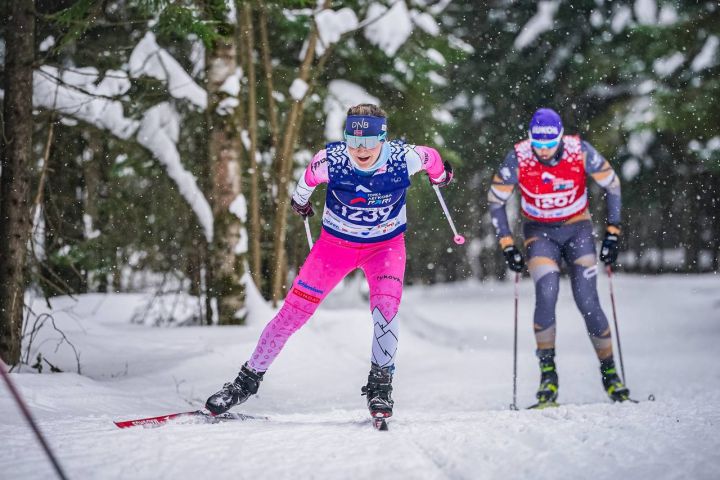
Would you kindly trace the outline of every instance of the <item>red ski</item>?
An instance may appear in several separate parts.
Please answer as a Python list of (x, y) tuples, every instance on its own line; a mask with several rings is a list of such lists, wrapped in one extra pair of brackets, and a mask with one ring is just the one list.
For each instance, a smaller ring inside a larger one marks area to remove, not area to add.
[(186, 420), (190, 423), (207, 423), (212, 424), (226, 421), (241, 420), (239, 421), (252, 420), (268, 420), (268, 417), (260, 417), (237, 413), (228, 412), (215, 416), (204, 410), (197, 410), (193, 411), (176, 413), (146, 418), (114, 422), (118, 428), (127, 428), (139, 426), (146, 427), (156, 427), (164, 425), (173, 420)]

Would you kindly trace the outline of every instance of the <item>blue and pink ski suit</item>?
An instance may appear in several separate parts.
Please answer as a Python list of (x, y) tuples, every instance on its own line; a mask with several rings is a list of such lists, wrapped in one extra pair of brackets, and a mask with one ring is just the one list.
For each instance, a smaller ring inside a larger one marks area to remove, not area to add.
[(446, 175), (442, 160), (436, 149), (406, 144), (400, 141), (384, 142), (377, 162), (367, 170), (359, 169), (348, 154), (347, 145), (343, 142), (332, 143), (315, 155), (297, 184), (293, 198), (299, 205), (307, 204), (315, 188), (322, 183), (328, 183), (321, 234), (299, 272), (280, 310), (264, 329), (256, 347), (248, 362), (249, 367), (259, 372), (266, 371), (292, 334), (305, 324), (331, 290), (346, 276), (355, 269), (362, 269), (369, 284), (370, 304), (374, 326), (372, 362), (382, 367), (393, 366), (397, 350), (399, 324), (397, 314), (402, 295), (406, 255), (403, 233), (406, 229), (406, 195), (412, 175), (422, 170), (433, 180), (441, 180)]

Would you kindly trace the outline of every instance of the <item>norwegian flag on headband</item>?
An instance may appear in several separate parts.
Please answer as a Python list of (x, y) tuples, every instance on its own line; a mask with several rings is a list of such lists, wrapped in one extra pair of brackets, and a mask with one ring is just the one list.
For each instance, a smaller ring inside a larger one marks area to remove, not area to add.
[(345, 129), (345, 133), (348, 135), (359, 136), (378, 136), (387, 132), (387, 119), (384, 117), (369, 116), (361, 115), (353, 115), (347, 117)]

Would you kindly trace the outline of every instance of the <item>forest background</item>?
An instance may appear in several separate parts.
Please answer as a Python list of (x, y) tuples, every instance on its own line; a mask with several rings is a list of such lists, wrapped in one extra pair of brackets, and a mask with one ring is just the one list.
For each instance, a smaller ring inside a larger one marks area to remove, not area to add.
[[(162, 300), (183, 303), (182, 316), (150, 304), (136, 317), (138, 322), (181, 324), (241, 324), (246, 314), (245, 296), (250, 287), (274, 302), (280, 301), (308, 250), (303, 224), (289, 209), (289, 192), (314, 153), (330, 141), (340, 140), (345, 110), (354, 103), (377, 102), (389, 113), (389, 136), (436, 147), (454, 166), (457, 180), (443, 192), (458, 227), (469, 242), (456, 247), (432, 189), (424, 178), (416, 177), (409, 193), (407, 284), (422, 284), (505, 277), (506, 271), (489, 218), (486, 197), (492, 175), (512, 145), (526, 136), (527, 122), (535, 109), (545, 105), (561, 112), (567, 133), (580, 133), (610, 161), (623, 180), (623, 232), (619, 271), (651, 273), (718, 271), (720, 248), (720, 56), (720, 4), (716, 2), (660, 1), (465, 1), (399, 0), (391, 1), (96, 0), (10, 0), (0, 5), (0, 99), (3, 103), (0, 217), (0, 356), (11, 365), (19, 361), (24, 326), (36, 320), (22, 298), (98, 292), (156, 291)], [(600, 189), (591, 187), (591, 206), (597, 233), (603, 232), (605, 203)], [(323, 210), (324, 188), (319, 188), (312, 199), (316, 212)], [(517, 227), (517, 200), (508, 208)], [(315, 237), (321, 226), (317, 216), (310, 220)]]

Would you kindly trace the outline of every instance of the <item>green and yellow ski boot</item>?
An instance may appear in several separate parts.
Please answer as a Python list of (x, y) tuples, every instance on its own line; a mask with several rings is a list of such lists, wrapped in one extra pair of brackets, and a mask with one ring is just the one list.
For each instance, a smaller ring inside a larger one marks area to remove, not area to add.
[(615, 402), (622, 402), (630, 399), (629, 389), (626, 387), (617, 373), (613, 358), (602, 360), (600, 368), (602, 376), (602, 382), (606, 392), (611, 400)]
[(539, 409), (558, 406), (557, 400), (558, 394), (558, 377), (554, 360), (555, 352), (555, 348), (549, 349), (539, 349), (535, 352), (539, 359), (541, 374), (540, 384), (536, 395), (538, 402), (529, 408)]

